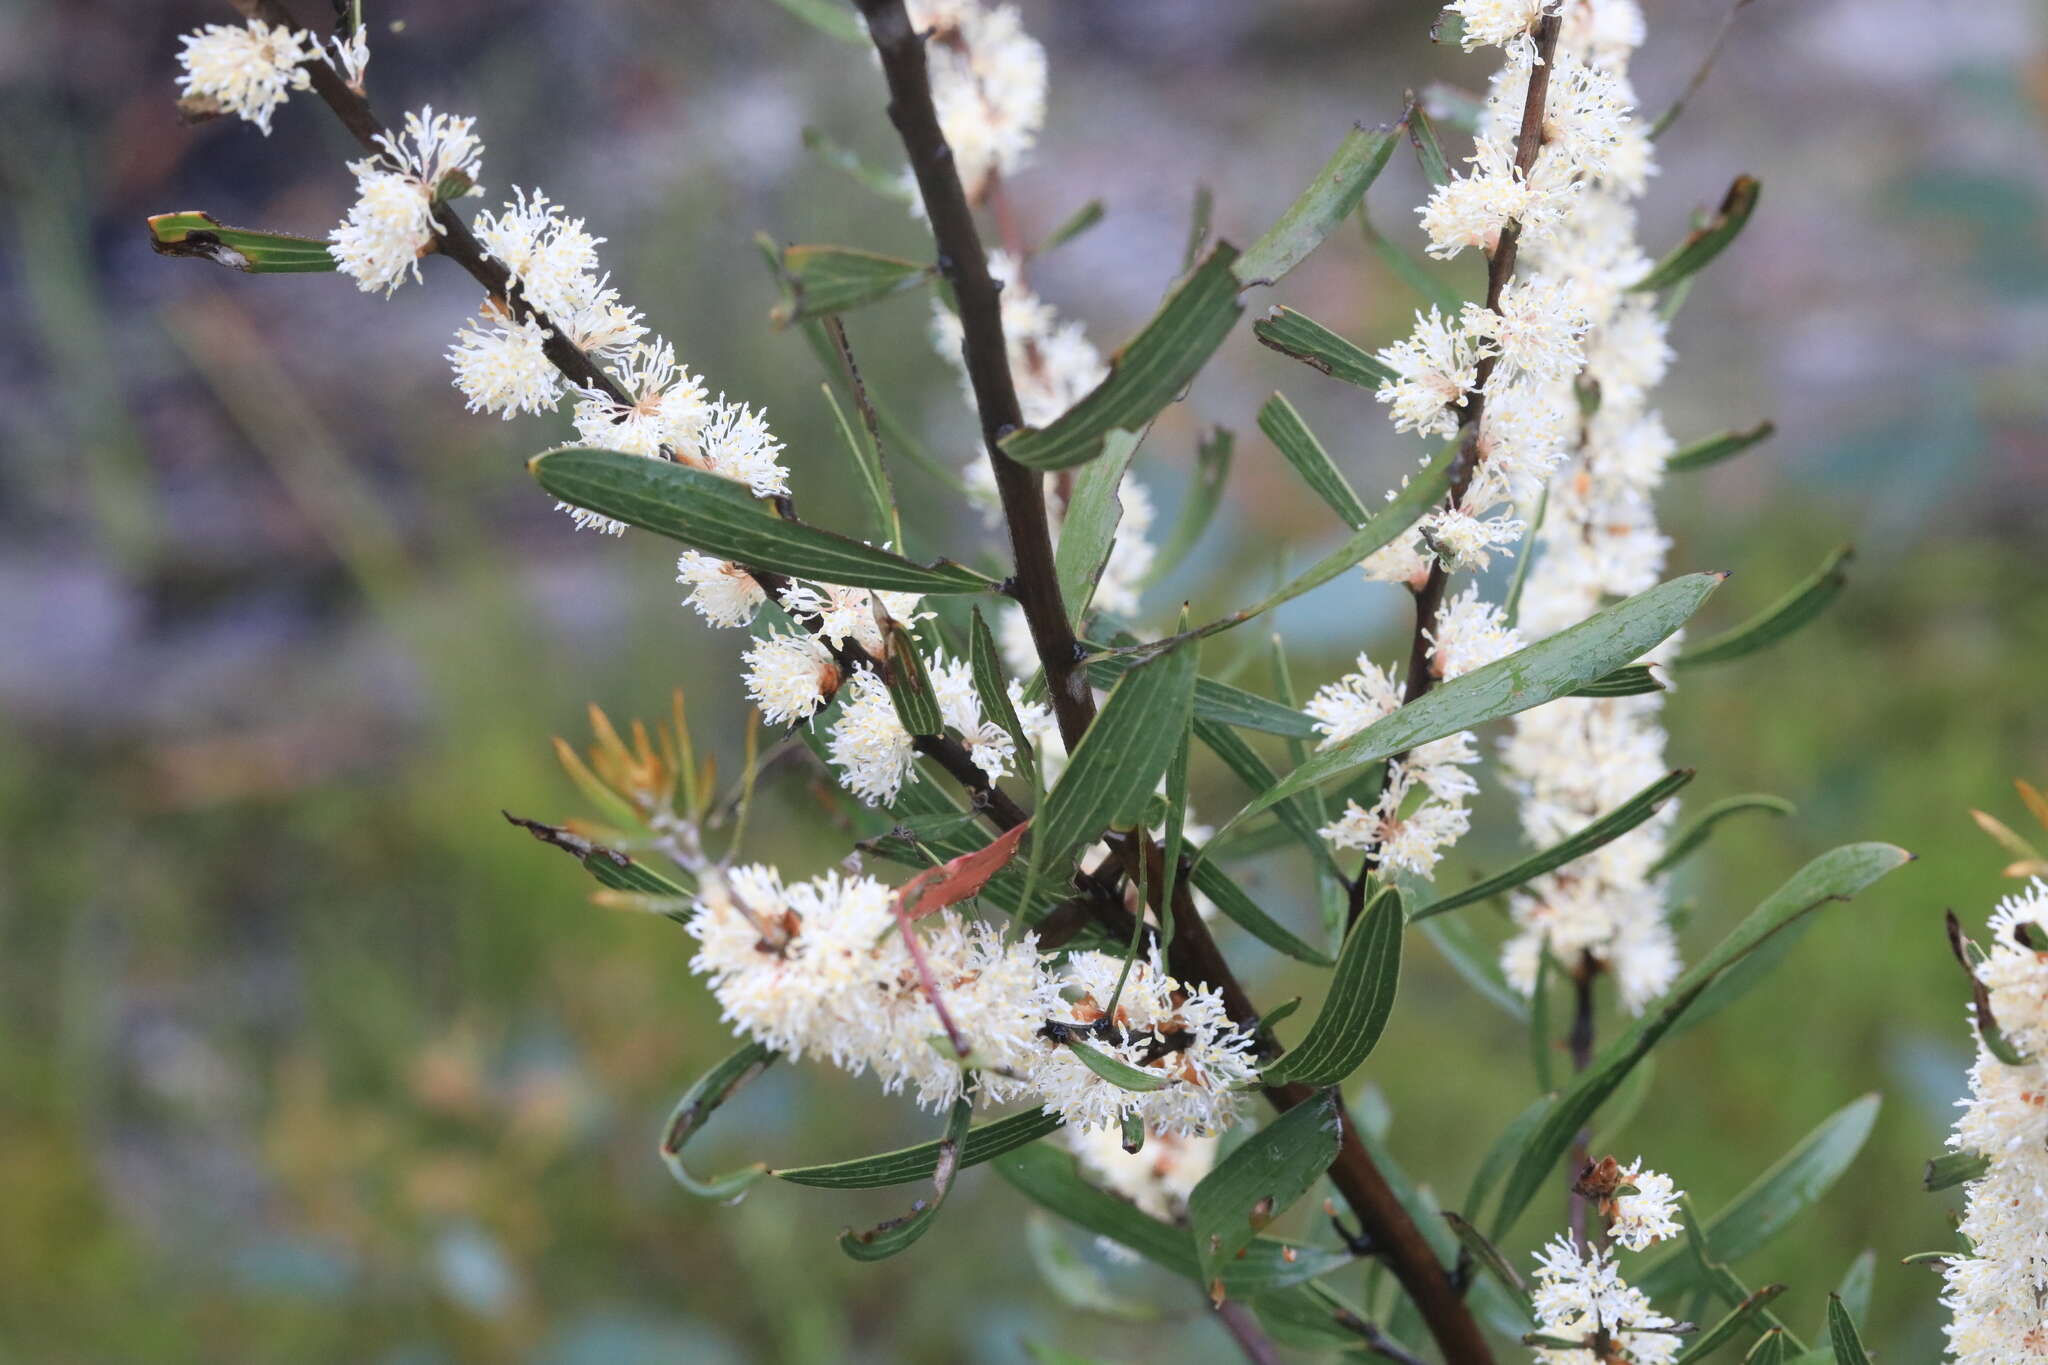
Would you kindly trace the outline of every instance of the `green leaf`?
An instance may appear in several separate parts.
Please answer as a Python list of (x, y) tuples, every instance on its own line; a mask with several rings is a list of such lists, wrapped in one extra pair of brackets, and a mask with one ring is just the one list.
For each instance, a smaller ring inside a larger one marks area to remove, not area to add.
[(682, 899), (692, 894), (692, 889), (618, 851), (596, 843), (569, 829), (501, 812), (510, 823), (529, 832), (540, 841), (562, 850), (578, 860), (600, 884), (611, 889), (652, 896)]
[(1403, 922), (1399, 892), (1391, 886), (1379, 893), (1347, 934), (1321, 1011), (1302, 1042), (1264, 1069), (1263, 1078), (1268, 1085), (1293, 1081), (1314, 1085), (1337, 1085), (1356, 1070), (1374, 1048), (1389, 1018), (1399, 979)]
[(1855, 1259), (1845, 1273), (1836, 1294), (1853, 1318), (1867, 1318), (1875, 1278), (1876, 1256), (1874, 1249), (1865, 1249)]
[(1401, 247), (1378, 231), (1361, 203), (1359, 221), (1367, 246), (1395, 276), (1441, 313), (1452, 317), (1460, 314), (1464, 300), (1460, 294)]
[(1102, 199), (1091, 199), (1062, 222), (1042, 241), (1033, 250), (1032, 255), (1041, 255), (1054, 249), (1077, 237), (1102, 221), (1105, 215), (1105, 207)]
[[(880, 197), (896, 203), (912, 203), (916, 194), (915, 185), (899, 172), (869, 164), (857, 154), (820, 129), (808, 126), (802, 132), (803, 145), (826, 164), (849, 176)], [(815, 0), (821, 9), (830, 9), (839, 14), (837, 7)]]
[(1683, 1251), (1692, 1270), (1691, 1281), (1700, 1284), (1706, 1292), (1732, 1309), (1748, 1303), (1757, 1322), (1751, 1325), (1758, 1333), (1773, 1329), (1783, 1334), (1794, 1355), (1805, 1351), (1804, 1343), (1768, 1306), (1773, 1294), (1760, 1291), (1753, 1293), (1728, 1267), (1712, 1257), (1689, 1199), (1681, 1196), (1678, 1220), (1684, 1228)]
[[(1830, 1116), (1770, 1167), (1721, 1212), (1701, 1225), (1699, 1231), (1712, 1262), (1731, 1265), (1760, 1249), (1825, 1194), (1858, 1154), (1875, 1124), (1881, 1097), (1866, 1094)], [(1683, 1252), (1676, 1249), (1640, 1271), (1635, 1282), (1653, 1298), (1673, 1296), (1692, 1281), (1693, 1264)]]
[(1335, 1093), (1327, 1090), (1295, 1106), (1246, 1139), (1199, 1182), (1188, 1197), (1188, 1218), (1203, 1282), (1210, 1285), (1264, 1227), (1298, 1201), (1321, 1179), (1338, 1153), (1344, 1119)]
[(1764, 1334), (1744, 1357), (1745, 1365), (1790, 1365), (1793, 1350), (1782, 1329), (1773, 1329)]
[(1311, 366), (1327, 375), (1368, 390), (1375, 390), (1383, 382), (1393, 382), (1398, 376), (1374, 355), (1292, 308), (1277, 307), (1253, 324), (1254, 334), (1262, 344)]
[(1784, 1284), (1770, 1284), (1746, 1297), (1722, 1318), (1691, 1341), (1676, 1361), (1674, 1365), (1694, 1365), (1735, 1338), (1758, 1314), (1769, 1303), (1785, 1290)]
[(1666, 289), (1694, 275), (1726, 248), (1742, 230), (1755, 208), (1760, 191), (1760, 182), (1747, 175), (1741, 175), (1732, 183), (1714, 217), (1704, 225), (1691, 232), (1681, 244), (1656, 264), (1646, 276), (1630, 287), (1644, 292)]
[(1653, 1055), (1646, 1057), (1636, 1066), (1608, 1104), (1600, 1128), (1595, 1130), (1588, 1144), (1588, 1151), (1605, 1153), (1618, 1150), (1624, 1145), (1621, 1136), (1629, 1122), (1639, 1113), (1653, 1086), (1657, 1059)]
[(1449, 182), (1451, 174), (1431, 120), (1420, 107), (1411, 106), (1405, 116), (1411, 142), (1426, 178), (1432, 187), (1439, 187)]
[(1970, 1149), (1945, 1153), (1927, 1162), (1923, 1180), (1926, 1192), (1937, 1192), (1981, 1178), (1989, 1168), (1990, 1157)]
[(157, 254), (198, 258), (247, 273), (313, 273), (337, 270), (337, 264), (325, 241), (300, 236), (226, 227), (204, 212), (192, 211), (150, 216), (151, 246)]
[[(1265, 790), (1279, 778), (1260, 756), (1231, 728), (1196, 714), (1192, 733), (1207, 747), (1254, 793)], [(1336, 862), (1328, 846), (1318, 833), (1319, 824), (1302, 797), (1280, 803), (1275, 809), (1275, 816), (1287, 827), (1315, 861), (1333, 870)]]
[(1299, 792), (1339, 778), (1430, 741), (1527, 709), (1567, 694), (1641, 656), (1679, 628), (1719, 584), (1724, 576), (1707, 572), (1674, 579), (1599, 612), (1591, 618), (1495, 662), (1445, 682), (1338, 745), (1319, 751), (1229, 820), (1225, 830)]
[(971, 593), (993, 589), (992, 580), (945, 560), (926, 567), (835, 533), (780, 517), (740, 483), (676, 463), (600, 449), (572, 447), (543, 453), (528, 462), (541, 487), (563, 501), (668, 537), (709, 554), (753, 567), (834, 584), (933, 594)]
[(1453, 970), (1484, 998), (1518, 1021), (1526, 1020), (1530, 1013), (1528, 1002), (1502, 977), (1495, 949), (1482, 943), (1474, 927), (1465, 918), (1439, 918), (1425, 921), (1417, 927), (1443, 955)]
[(1762, 903), (1704, 958), (1683, 974), (1666, 995), (1572, 1079), (1523, 1152), (1507, 1184), (1491, 1232), (1498, 1241), (1543, 1186), (1555, 1177), (1556, 1164), (1577, 1134), (1633, 1068), (1678, 1021), (1691, 1005), (1732, 967), (1815, 908), (1831, 900), (1845, 900), (1910, 859), (1906, 851), (1886, 844), (1868, 843), (1842, 846), (1812, 860)]
[(902, 544), (900, 518), (895, 509), (890, 482), (872, 431), (863, 423), (857, 428), (849, 420), (829, 382), (820, 386), (835, 419), (836, 425), (848, 447), (856, 470), (860, 476), (859, 484), (870, 514), (875, 535), (888, 542)]
[(1040, 879), (1053, 886), (1065, 886), (1075, 855), (1099, 839), (1106, 828), (1134, 825), (1163, 774), (1189, 721), (1196, 667), (1196, 650), (1183, 646), (1138, 666), (1117, 682), (1099, 714), (1089, 726), (1034, 821), (1034, 867)]
[(1010, 697), (999, 651), (979, 608), (971, 609), (969, 636), (969, 663), (979, 702), (984, 713), (995, 720), (1016, 745), (1018, 754), (1026, 765), (1036, 764), (1033, 750)]
[[(1064, 1306), (1090, 1313), (1097, 1313), (1127, 1321), (1155, 1321), (1160, 1315), (1150, 1304), (1122, 1297), (1111, 1289), (1103, 1273), (1074, 1253), (1059, 1223), (1041, 1209), (1031, 1209), (1026, 1224), (1026, 1241), (1035, 1269)], [(1040, 1360), (1080, 1361), (1080, 1357), (1039, 1355)]]
[(1463, 1204), (1466, 1217), (1476, 1223), (1480, 1218), (1485, 1204), (1502, 1177), (1506, 1175), (1553, 1102), (1554, 1096), (1544, 1095), (1534, 1100), (1509, 1123), (1485, 1154), (1475, 1172)]
[(659, 1152), (674, 1178), (694, 1195), (728, 1202), (762, 1177), (768, 1169), (765, 1163), (757, 1163), (709, 1181), (699, 1181), (682, 1165), (682, 1154), (689, 1140), (732, 1095), (773, 1063), (778, 1053), (758, 1042), (748, 1044), (713, 1067), (687, 1090), (668, 1118)]
[(964, 1091), (952, 1106), (944, 1136), (938, 1142), (932, 1197), (914, 1202), (910, 1213), (859, 1232), (850, 1229), (840, 1235), (840, 1247), (852, 1259), (869, 1262), (886, 1259), (905, 1251), (929, 1230), (947, 1199), (960, 1169), (959, 1156), (971, 1121), (973, 1080), (970, 1074)]
[(869, 41), (865, 26), (845, 8), (826, 0), (774, 0), (778, 5), (791, 15), (831, 38), (850, 45), (868, 47)]
[(1766, 421), (1746, 431), (1728, 432), (1688, 445), (1667, 459), (1665, 466), (1667, 471), (1678, 472), (1699, 470), (1724, 461), (1775, 435), (1775, 423)]
[(1067, 1043), (1069, 1050), (1093, 1073), (1113, 1086), (1127, 1091), (1144, 1093), (1157, 1092), (1174, 1084), (1174, 1079), (1164, 1073), (1131, 1066), (1085, 1043), (1070, 1039)]
[(1667, 690), (1656, 678), (1653, 669), (1647, 665), (1631, 665), (1619, 669), (1569, 694), (1579, 698), (1610, 698), (1640, 695)]
[[(931, 1177), (936, 1170), (940, 1144), (939, 1139), (898, 1150), (839, 1162), (775, 1170), (769, 1173), (789, 1183), (828, 1189), (873, 1189), (909, 1183)], [(959, 1164), (962, 1169), (981, 1164), (1052, 1133), (1064, 1124), (1059, 1115), (1034, 1108), (970, 1128), (961, 1146)]]
[(1675, 866), (1705, 843), (1716, 825), (1729, 816), (1745, 810), (1767, 810), (1781, 816), (1793, 815), (1797, 808), (1790, 802), (1770, 794), (1752, 793), (1725, 798), (1704, 808), (1670, 841), (1661, 857), (1649, 868), (1648, 875), (1654, 876)]
[(1554, 956), (1545, 944), (1539, 951), (1537, 971), (1529, 1000), (1528, 1039), (1533, 1070), (1540, 1090), (1547, 1093), (1555, 1090), (1554, 1061), (1555, 1048), (1550, 1019), (1550, 1001), (1555, 971)]
[[(1165, 775), (1166, 814), (1162, 829), (1161, 865), (1164, 870), (1165, 883), (1161, 889), (1159, 905), (1172, 908), (1179, 889), (1186, 840), (1185, 825), (1189, 801), (1191, 735), (1184, 731), (1178, 738)], [(1163, 954), (1170, 948), (1176, 917), (1171, 912), (1160, 915), (1159, 951)]]
[[(1198, 677), (1195, 687), (1194, 714), (1222, 724), (1285, 736), (1306, 738), (1315, 736), (1313, 720), (1302, 712), (1253, 693), (1204, 677)], [(1136, 653), (1106, 653), (1108, 647), (1087, 642), (1083, 646), (1096, 656), (1088, 661), (1090, 682), (1097, 687), (1108, 687), (1143, 661)]]
[(1457, 442), (1448, 443), (1431, 462), (1409, 477), (1403, 487), (1361, 526), (1324, 557), (1262, 601), (1201, 627), (1200, 636), (1219, 633), (1255, 618), (1353, 568), (1366, 557), (1404, 534), (1447, 493), (1457, 450)]
[(1599, 849), (1649, 820), (1666, 801), (1695, 777), (1695, 769), (1677, 769), (1647, 786), (1619, 806), (1556, 845), (1535, 854), (1502, 873), (1416, 910), (1410, 920), (1421, 920), (1510, 890)]
[(1525, 1312), (1531, 1312), (1527, 1286), (1500, 1251), (1480, 1230), (1454, 1211), (1446, 1210), (1441, 1215), (1476, 1262), (1494, 1276), (1500, 1285), (1519, 1301)]
[(1335, 153), (1294, 203), (1237, 261), (1234, 274), (1246, 286), (1274, 284), (1307, 257), (1351, 212), (1388, 161), (1399, 134), (1388, 130), (1369, 131), (1355, 126), (1345, 136)]
[(1213, 862), (1207, 859), (1200, 850), (1191, 849), (1188, 855), (1194, 868), (1189, 882), (1193, 888), (1209, 898), (1220, 913), (1272, 949), (1297, 960), (1324, 967), (1332, 966), (1333, 960), (1329, 954), (1300, 938), (1273, 919)]
[(776, 326), (843, 312), (919, 286), (935, 276), (932, 266), (868, 251), (829, 245), (800, 245), (783, 248), (780, 264), (790, 293), (772, 312), (771, 317)]
[(1310, 487), (1351, 529), (1362, 527), (1369, 520), (1366, 509), (1327, 452), (1307, 426), (1298, 411), (1285, 396), (1276, 392), (1259, 411), (1258, 426)]
[(1681, 652), (1674, 663), (1681, 668), (1731, 661), (1758, 651), (1795, 632), (1819, 614), (1847, 584), (1844, 565), (1853, 553), (1850, 546), (1841, 546), (1829, 554), (1816, 571), (1777, 602), (1744, 624)]
[(1001, 448), (1017, 462), (1036, 469), (1064, 469), (1096, 458), (1110, 432), (1140, 430), (1177, 398), (1228, 333), (1242, 309), (1237, 300), (1238, 282), (1230, 267), (1237, 258), (1234, 248), (1219, 242), (1197, 268), (1183, 280), (1145, 327), (1112, 359), (1107, 379), (1062, 415), (1044, 428), (1027, 428), (1004, 439)]
[[(1042, 1207), (1093, 1234), (1115, 1241), (1174, 1274), (1204, 1284), (1193, 1241), (1187, 1230), (1148, 1216), (1126, 1201), (1082, 1180), (1072, 1155), (1047, 1146), (1031, 1146), (1003, 1155), (991, 1164), (1000, 1178)], [(1224, 1290), (1233, 1297), (1297, 1293), (1307, 1282), (1352, 1262), (1350, 1255), (1259, 1236), (1244, 1248), (1244, 1254), (1222, 1268)]]
[(901, 622), (889, 620), (885, 637), (886, 681), (900, 723), (911, 736), (935, 736), (943, 733), (944, 727), (936, 694), (911, 633)]
[(1103, 456), (1084, 467), (1074, 478), (1055, 553), (1055, 572), (1071, 625), (1078, 627), (1088, 610), (1103, 568), (1111, 552), (1122, 513), (1119, 487), (1143, 434), (1116, 429), (1103, 438)]
[(1149, 586), (1162, 580), (1178, 567), (1206, 532), (1220, 503), (1230, 470), (1234, 451), (1234, 434), (1229, 428), (1214, 426), (1198, 445), (1195, 470), (1172, 531), (1156, 555), (1143, 583)]
[(1836, 1365), (1871, 1365), (1851, 1315), (1839, 1295), (1830, 1294), (1828, 1310), (1828, 1334)]

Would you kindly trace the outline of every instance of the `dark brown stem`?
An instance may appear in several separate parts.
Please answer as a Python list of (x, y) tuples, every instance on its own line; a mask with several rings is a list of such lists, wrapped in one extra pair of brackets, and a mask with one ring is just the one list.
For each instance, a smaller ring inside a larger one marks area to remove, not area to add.
[[(1595, 1031), (1595, 983), (1600, 967), (1590, 953), (1585, 953), (1573, 971), (1574, 1011), (1567, 1043), (1575, 1073), (1585, 1071), (1593, 1059)], [(1574, 1181), (1568, 1204), (1568, 1227), (1575, 1242), (1583, 1249), (1589, 1242), (1586, 1230), (1588, 1201)], [(1590, 1133), (1582, 1129), (1575, 1137), (1568, 1159), (1568, 1169), (1575, 1174), (1586, 1167), (1589, 1160)]]
[(1094, 714), (1094, 702), (1058, 584), (1041, 475), (1007, 457), (1000, 442), (1023, 425), (1000, 314), (1000, 287), (990, 274), (979, 230), (937, 116), (930, 91), (924, 36), (913, 27), (902, 0), (857, 0), (882, 65), (890, 96), (889, 110), (922, 195), (938, 254), (938, 269), (952, 287), (963, 334), (963, 357), (1012, 542), (1016, 568), (1013, 592), (1025, 613), (1049, 687), (1049, 697), (1068, 750), (1077, 746)]
[(1227, 1300), (1214, 1306), (1216, 1315), (1238, 1345), (1246, 1359), (1254, 1365), (1283, 1365), (1282, 1359), (1274, 1346), (1259, 1329), (1251, 1312), (1244, 1304), (1234, 1300)]

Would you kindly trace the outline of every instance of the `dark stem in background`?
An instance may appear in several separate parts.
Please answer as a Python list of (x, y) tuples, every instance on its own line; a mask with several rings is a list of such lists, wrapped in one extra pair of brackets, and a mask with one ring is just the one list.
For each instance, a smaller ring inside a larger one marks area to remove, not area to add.
[(1008, 458), (999, 443), (1023, 425), (1001, 319), (1000, 288), (989, 273), (985, 248), (931, 99), (924, 36), (912, 26), (902, 0), (857, 0), (882, 64), (890, 96), (888, 112), (906, 150), (924, 202), (938, 252), (938, 269), (952, 287), (963, 333), (963, 356), (1012, 542), (1017, 572), (1010, 590), (1024, 610), (1048, 684), (1049, 698), (1068, 749), (1073, 751), (1094, 715), (1094, 701), (1058, 584), (1041, 474)]
[[(1543, 125), (1547, 90), (1562, 22), (1558, 13), (1543, 16), (1534, 33), (1538, 59), (1531, 69), (1516, 144), (1514, 164), (1518, 175), (1527, 176), (1544, 141)], [(1441, 560), (1434, 561), (1424, 585), (1414, 591), (1415, 619), (1404, 691), (1404, 704), (1418, 699), (1432, 687), (1431, 644), (1449, 577)], [(1461, 505), (1480, 463), (1479, 445), (1486, 387), (1499, 361), (1495, 354), (1480, 359), (1473, 388), (1460, 407), (1459, 453), (1453, 465), (1446, 506)], [(1488, 263), (1487, 309), (1498, 312), (1504, 288), (1515, 272), (1521, 224), (1512, 221), (1503, 228)], [(1349, 914), (1353, 922), (1363, 913), (1369, 876), (1377, 867), (1377, 859), (1369, 854), (1349, 889)], [(1388, 776), (1406, 754), (1391, 756), (1383, 770)], [(1528, 554), (1533, 547), (1525, 544), (1520, 553)]]
[(1251, 1312), (1243, 1303), (1233, 1300), (1227, 1300), (1215, 1306), (1216, 1315), (1241, 1349), (1246, 1359), (1256, 1365), (1283, 1365), (1282, 1359), (1274, 1346), (1259, 1329)]
[[(1590, 952), (1585, 952), (1572, 973), (1575, 1003), (1568, 1045), (1575, 1073), (1582, 1072), (1590, 1065), (1593, 1056), (1595, 1023), (1595, 984), (1601, 968)], [(1578, 1174), (1588, 1166), (1590, 1133), (1583, 1128), (1574, 1139), (1568, 1159), (1568, 1169), (1572, 1176), (1572, 1186), (1568, 1199), (1568, 1229), (1575, 1243), (1584, 1251), (1591, 1241), (1586, 1231), (1588, 1200), (1578, 1187)]]

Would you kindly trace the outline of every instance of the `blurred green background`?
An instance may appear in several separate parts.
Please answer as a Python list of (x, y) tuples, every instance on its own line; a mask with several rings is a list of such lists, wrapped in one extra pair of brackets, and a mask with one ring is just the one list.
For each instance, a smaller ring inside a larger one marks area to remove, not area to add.
[[(147, 251), (144, 215), (199, 207), (231, 223), (322, 233), (347, 205), (350, 144), (309, 96), (281, 111), (268, 141), (242, 123), (180, 128), (171, 109), (174, 37), (226, 5), (0, 5), (6, 140), (0, 403), (0, 1357), (26, 1361), (1019, 1361), (1027, 1338), (1118, 1361), (1235, 1359), (1187, 1286), (1100, 1266), (1149, 1322), (1079, 1312), (1033, 1270), (1019, 1199), (978, 1172), (910, 1255), (859, 1267), (833, 1246), (840, 1227), (896, 1211), (895, 1200), (759, 1185), (740, 1209), (694, 1203), (662, 1171), (653, 1139), (673, 1096), (730, 1046), (673, 924), (588, 907), (583, 873), (504, 824), (499, 809), (551, 819), (582, 813), (547, 740), (583, 736), (585, 702), (652, 718), (685, 686), (701, 742), (738, 770), (737, 636), (698, 629), (659, 544), (575, 534), (519, 468), (557, 429), (465, 415), (439, 357), (476, 291), (450, 267), (385, 303), (334, 277), (243, 277)], [(1937, 1278), (1897, 1258), (1944, 1244), (1951, 1198), (1918, 1191), (1969, 1058), (1962, 984), (1940, 937), (1943, 906), (1981, 923), (2005, 858), (1967, 819), (1973, 805), (2022, 822), (2009, 779), (2048, 776), (2048, 413), (2042, 10), (2036, 2), (1838, 1), (1752, 6), (1705, 90), (1666, 140), (1644, 225), (1654, 251), (1742, 170), (1763, 178), (1763, 208), (1680, 314), (1663, 411), (1681, 441), (1774, 417), (1779, 437), (1741, 460), (1668, 486), (1673, 569), (1735, 568), (1703, 630), (1746, 617), (1844, 540), (1858, 546), (1851, 591), (1817, 624), (1771, 654), (1690, 676), (1670, 704), (1672, 760), (1701, 768), (1689, 802), (1763, 789), (1798, 802), (1797, 817), (1733, 822), (1683, 876), (1693, 954), (1808, 856), (1851, 838), (1901, 842), (1921, 860), (1823, 921), (1765, 990), (1661, 1053), (1654, 1092), (1620, 1139), (1715, 1209), (1822, 1117), (1865, 1090), (1886, 1096), (1877, 1136), (1826, 1202), (1742, 1272), (1793, 1283), (1784, 1312), (1804, 1328), (1860, 1249), (1879, 1253), (1873, 1338), (1897, 1362), (1938, 1353)], [(919, 227), (803, 151), (807, 124), (893, 165), (874, 65), (762, 3), (372, 3), (373, 98), (388, 119), (422, 103), (479, 115), (489, 187), (542, 186), (605, 234), (613, 278), (710, 384), (768, 407), (812, 515), (850, 506), (847, 470), (802, 340), (767, 325), (773, 295), (750, 234), (921, 253)], [(1351, 121), (1391, 121), (1405, 86), (1482, 81), (1487, 61), (1429, 47), (1427, 6), (1329, 1), (1129, 0), (1089, 7), (1028, 0), (1023, 16), (1052, 53), (1053, 103), (1036, 168), (1012, 187), (1027, 238), (1100, 196), (1105, 224), (1038, 265), (1033, 283), (1108, 350), (1146, 315), (1177, 266), (1195, 184), (1215, 190), (1217, 231), (1243, 242), (1295, 194)], [(1242, 328), (1138, 460), (1169, 521), (1206, 423), (1236, 427), (1240, 457), (1215, 539), (1149, 606), (1232, 606), (1337, 530), (1252, 428), (1257, 403), (1284, 385), (1361, 488), (1385, 487), (1412, 455), (1369, 398), (1264, 353)], [(1367, 1070), (1393, 1110), (1392, 1149), (1420, 1177), (1450, 1192), (1533, 1088), (1522, 1037), (1417, 941), (1393, 1028)], [(705, 1135), (704, 1164), (829, 1159), (927, 1137), (933, 1122), (865, 1082), (808, 1066), (771, 1072)], [(928, 348), (922, 298), (855, 314), (849, 326), (869, 379), (948, 462), (973, 455), (954, 376)], [(1416, 300), (1345, 231), (1272, 295), (1376, 345), (1400, 333)], [(1397, 596), (1345, 581), (1293, 605), (1280, 619), (1305, 687), (1406, 636)], [(799, 772), (769, 785), (747, 851), (808, 876), (844, 852)], [(1637, 84), (1654, 112), (1684, 84), (1720, 17), (1719, 6), (1653, 6)], [(985, 549), (981, 524), (932, 479), (899, 468), (916, 553)], [(1510, 800), (1492, 786), (1450, 879), (1501, 866), (1513, 848)], [(1228, 931), (1258, 999), (1278, 1001), (1315, 981)], [(1406, 234), (1421, 180), (1403, 158), (1371, 192), (1377, 222)], [(1286, 867), (1258, 882), (1276, 913), (1305, 929), (1314, 914)], [(1227, 774), (1197, 771), (1197, 807), (1221, 815), (1239, 796)], [(1213, 647), (1212, 671), (1263, 640)]]

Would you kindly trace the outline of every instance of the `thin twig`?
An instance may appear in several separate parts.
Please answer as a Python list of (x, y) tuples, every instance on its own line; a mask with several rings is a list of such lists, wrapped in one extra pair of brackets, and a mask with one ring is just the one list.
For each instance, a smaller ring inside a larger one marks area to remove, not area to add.
[(1653, 124), (1648, 135), (1653, 140), (1662, 136), (1681, 114), (1689, 102), (1703, 86), (1734, 27), (1740, 12), (1753, 0), (1734, 0), (1725, 16), (1693, 76), (1675, 101)]
[[(1589, 951), (1583, 954), (1573, 973), (1575, 1004), (1568, 1044), (1575, 1074), (1586, 1070), (1593, 1058), (1595, 1033), (1595, 982), (1601, 968)], [(1568, 1227), (1575, 1242), (1584, 1250), (1590, 1242), (1586, 1229), (1588, 1202), (1574, 1181), (1568, 1199)], [(1574, 1173), (1583, 1169), (1589, 1161), (1590, 1132), (1583, 1129), (1575, 1137), (1568, 1160), (1568, 1169)]]
[(1227, 1299), (1215, 1306), (1215, 1314), (1238, 1345), (1246, 1359), (1254, 1365), (1283, 1365), (1282, 1359), (1273, 1344), (1259, 1329), (1250, 1310), (1240, 1301)]

